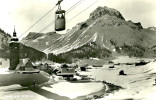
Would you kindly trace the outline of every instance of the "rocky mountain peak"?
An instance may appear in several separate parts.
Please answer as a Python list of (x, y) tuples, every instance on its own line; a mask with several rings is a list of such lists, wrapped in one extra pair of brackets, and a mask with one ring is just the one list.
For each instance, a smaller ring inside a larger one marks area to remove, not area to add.
[(137, 26), (138, 26), (139, 29), (143, 29), (143, 28), (140, 22), (136, 23), (133, 23)]
[[(156, 37), (155, 32), (153, 27), (148, 30), (143, 28), (140, 22), (135, 23), (130, 20), (126, 21), (124, 17), (122, 16), (120, 12), (114, 9), (106, 7), (98, 7), (91, 13), (89, 19), (76, 25), (70, 30), (68, 30), (67, 34), (61, 35), (54, 32), (50, 32), (45, 34), (31, 33), (30, 33), (24, 41), (29, 41), (26, 45), (42, 51), (48, 54), (53, 53), (51, 54), (59, 55), (60, 53), (60, 57), (65, 58), (71, 58), (72, 60), (72, 57), (77, 58), (77, 55), (80, 55), (80, 58), (87, 57), (92, 57), (95, 55), (94, 57), (98, 57), (101, 58), (106, 57), (105, 55), (109, 56), (112, 54), (111, 53), (116, 55), (126, 55), (140, 57), (145, 55), (146, 57), (146, 53), (151, 52), (151, 56), (156, 56), (156, 52), (155, 55), (152, 53), (156, 51), (155, 45)], [(98, 51), (100, 55), (96, 55)], [(148, 49), (152, 47), (154, 49)]]
[(120, 12), (112, 8), (109, 8), (105, 6), (103, 7), (99, 7), (94, 10), (90, 15), (90, 18), (95, 19), (96, 19), (105, 15), (107, 15), (119, 18), (123, 20), (125, 20), (125, 19), (121, 14)]
[(156, 31), (156, 27), (148, 27), (147, 29), (149, 30)]

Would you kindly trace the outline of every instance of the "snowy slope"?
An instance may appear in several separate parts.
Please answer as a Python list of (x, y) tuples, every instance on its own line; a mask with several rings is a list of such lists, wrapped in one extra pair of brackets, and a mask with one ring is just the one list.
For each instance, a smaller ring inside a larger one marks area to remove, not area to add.
[[(148, 53), (150, 52), (151, 54), (152, 52), (151, 57), (154, 52), (155, 54), (156, 40), (156, 35), (154, 30), (150, 28), (151, 29), (144, 29), (139, 21), (137, 24), (131, 21), (126, 21), (125, 19), (120, 12), (114, 9), (106, 7), (99, 7), (93, 11), (90, 15), (88, 19), (84, 22), (79, 23), (65, 34), (61, 35), (56, 33), (57, 32), (53, 32), (42, 34), (44, 33), (38, 33), (34, 34), (30, 33), (26, 38), (22, 40), (22, 44), (28, 41), (25, 45), (33, 47), (38, 50), (43, 51), (46, 53), (51, 53), (58, 54), (67, 52), (80, 47), (91, 42), (94, 42), (101, 47), (106, 48), (111, 51), (114, 52), (119, 52), (118, 48), (120, 48), (120, 51), (126, 54), (134, 56), (136, 55), (133, 53), (139, 54), (139, 52), (141, 56), (150, 54)], [(128, 52), (126, 47), (130, 48), (129, 50), (133, 51), (132, 52)]]

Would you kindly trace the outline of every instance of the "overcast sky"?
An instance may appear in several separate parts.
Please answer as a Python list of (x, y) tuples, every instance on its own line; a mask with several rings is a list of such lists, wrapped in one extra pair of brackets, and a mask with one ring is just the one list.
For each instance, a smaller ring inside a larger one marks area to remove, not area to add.
[[(18, 37), (22, 34), (32, 25), (46, 13), (52, 8), (54, 7), (57, 2), (57, 0), (0, 0), (0, 28), (4, 30), (6, 32), (10, 34), (12, 34), (14, 26), (15, 25), (17, 33), (18, 33)], [(131, 20), (134, 22), (141, 22), (143, 26), (143, 27), (156, 26), (156, 0), (100, 0), (92, 6), (77, 17), (67, 23), (67, 29), (69, 29), (76, 25), (76, 24), (85, 20), (88, 18), (90, 13), (99, 6), (105, 6), (116, 9), (116, 10), (120, 11), (120, 12), (126, 20)], [(30, 32), (39, 32), (51, 22), (54, 20), (54, 12), (55, 12), (57, 8), (56, 8), (37, 24), (24, 35), (24, 36), (28, 34)], [(66, 15), (66, 20), (68, 21), (69, 20), (83, 10), (96, 1), (97, 0), (82, 0), (79, 6), (78, 6)], [(80, 0), (64, 0), (61, 5), (62, 5), (62, 9), (66, 10), (68, 9), (77, 2)], [(44, 31), (45, 32), (47, 32), (54, 31), (54, 24)]]

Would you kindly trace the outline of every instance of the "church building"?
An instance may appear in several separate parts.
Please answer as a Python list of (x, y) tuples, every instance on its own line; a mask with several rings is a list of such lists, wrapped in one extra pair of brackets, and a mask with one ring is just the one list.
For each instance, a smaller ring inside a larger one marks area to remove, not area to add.
[(9, 70), (15, 70), (17, 66), (19, 63), (19, 59), (20, 45), (18, 39), (16, 35), (16, 32), (14, 27), (13, 37), (11, 38), (11, 42), (9, 43), (10, 55), (10, 65)]

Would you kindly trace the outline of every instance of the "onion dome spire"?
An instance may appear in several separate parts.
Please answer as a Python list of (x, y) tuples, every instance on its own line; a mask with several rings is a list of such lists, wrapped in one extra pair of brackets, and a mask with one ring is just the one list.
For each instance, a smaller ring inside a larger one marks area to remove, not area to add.
[(16, 37), (15, 25), (14, 28), (13, 37)]
[(14, 25), (14, 30), (12, 39), (10, 40), (13, 41), (18, 41), (17, 34), (15, 30), (15, 26)]

